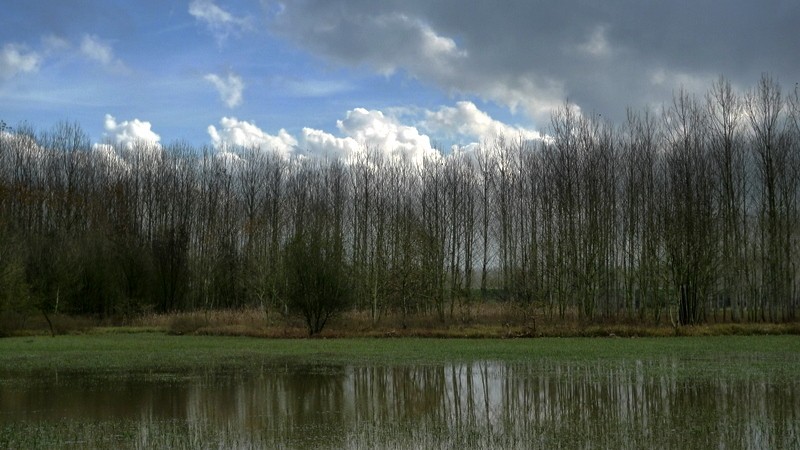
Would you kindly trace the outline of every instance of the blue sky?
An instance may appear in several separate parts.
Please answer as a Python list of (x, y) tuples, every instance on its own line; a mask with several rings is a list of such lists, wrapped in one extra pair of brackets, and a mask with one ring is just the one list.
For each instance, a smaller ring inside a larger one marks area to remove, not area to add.
[(742, 90), (752, 87), (762, 72), (772, 73), (786, 88), (800, 81), (800, 59), (796, 50), (800, 9), (797, 1), (679, 1), (655, 3), (635, 1), (506, 1), (430, 1), (304, 0), (74, 1), (11, 1), (5, 3), (0, 23), (0, 119), (13, 126), (22, 121), (44, 130), (63, 120), (78, 122), (94, 141), (123, 144), (132, 139), (159, 139), (162, 144), (182, 139), (196, 146), (259, 145), (284, 151), (345, 152), (364, 142), (424, 151), (433, 143), (443, 147), (469, 144), (499, 133), (521, 133), (532, 138), (546, 129), (550, 112), (568, 99), (583, 110), (621, 121), (626, 106), (659, 108), (680, 87), (703, 94), (713, 80), (723, 74)]

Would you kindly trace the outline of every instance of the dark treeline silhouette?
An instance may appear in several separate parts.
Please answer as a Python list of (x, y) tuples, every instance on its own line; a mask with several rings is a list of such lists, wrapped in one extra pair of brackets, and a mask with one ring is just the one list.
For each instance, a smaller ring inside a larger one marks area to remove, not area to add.
[(76, 124), (63, 123), (39, 135), (24, 125), (4, 129), (0, 144), (0, 311), (7, 320), (39, 311), (106, 316), (128, 316), (142, 313), (255, 306), (303, 314), (311, 332), (319, 331), (330, 315), (350, 306), (369, 313), (375, 321), (388, 311), (403, 321), (411, 314), (430, 314), (445, 320), (475, 301), (508, 301), (536, 308), (548, 318), (619, 319), (692, 324), (710, 321), (777, 321), (797, 319), (800, 253), (800, 103), (797, 87), (787, 94), (766, 74), (753, 89), (740, 93), (721, 77), (702, 98), (679, 91), (661, 113), (628, 111), (626, 122), (617, 125), (566, 104), (554, 114), (547, 138), (530, 142), (509, 135), (420, 163), (388, 156), (384, 149), (365, 149), (346, 161), (282, 156), (257, 149), (199, 150), (178, 142), (162, 147), (144, 144), (114, 148), (94, 146)]

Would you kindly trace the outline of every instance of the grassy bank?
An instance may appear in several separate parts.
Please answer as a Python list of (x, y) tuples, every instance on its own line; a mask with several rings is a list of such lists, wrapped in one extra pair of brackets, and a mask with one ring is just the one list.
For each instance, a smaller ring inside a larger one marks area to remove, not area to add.
[(162, 333), (146, 332), (142, 333), (108, 333), (61, 336), (54, 338), (41, 336), (0, 339), (0, 367), (12, 372), (45, 370), (66, 371), (178, 371), (202, 368), (258, 368), (264, 365), (289, 361), (293, 363), (406, 364), (461, 362), (492, 360), (511, 362), (527, 362), (539, 360), (594, 361), (611, 361), (661, 358), (666, 357), (689, 361), (708, 370), (741, 370), (743, 365), (800, 373), (800, 339), (796, 336), (746, 336), (619, 339), (552, 338), (532, 339), (431, 339), (409, 338), (387, 339), (289, 339), (269, 340), (240, 337), (174, 336)]

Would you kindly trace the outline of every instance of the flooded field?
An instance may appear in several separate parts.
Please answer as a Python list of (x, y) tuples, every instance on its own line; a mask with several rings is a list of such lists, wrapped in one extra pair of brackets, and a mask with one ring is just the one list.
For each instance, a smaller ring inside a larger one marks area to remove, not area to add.
[[(48, 371), (0, 377), (0, 448), (503, 448), (800, 448), (800, 378), (771, 375), (769, 371), (750, 371), (729, 377), (716, 371), (686, 371), (691, 362), (670, 356), (610, 361), (559, 361), (547, 359), (525, 362), (480, 361), (443, 364), (320, 364), (268, 363), (245, 370), (220, 368), (179, 372), (137, 372), (83, 373)], [(758, 365), (759, 360), (742, 360), (741, 365)], [(703, 368), (715, 365), (705, 360)]]

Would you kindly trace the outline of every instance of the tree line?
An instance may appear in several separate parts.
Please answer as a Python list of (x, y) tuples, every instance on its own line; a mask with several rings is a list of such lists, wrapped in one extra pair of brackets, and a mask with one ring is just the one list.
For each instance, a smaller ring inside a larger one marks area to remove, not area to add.
[(430, 314), (446, 321), (474, 301), (512, 302), (538, 309), (548, 318), (621, 319), (692, 324), (713, 320), (777, 321), (797, 319), (800, 246), (800, 96), (797, 86), (788, 94), (767, 74), (754, 87), (739, 93), (722, 77), (702, 97), (680, 90), (660, 112), (628, 110), (625, 122), (616, 125), (596, 114), (585, 114), (569, 103), (554, 112), (546, 138), (532, 141), (509, 135), (416, 163), (367, 146), (346, 160), (282, 156), (256, 148), (197, 149), (179, 141), (168, 145), (94, 146), (77, 124), (61, 123), (40, 134), (25, 125), (0, 129), (0, 312), (5, 317), (24, 317), (34, 312), (126, 316), (144, 313), (261, 306), (288, 314), (299, 310), (312, 333), (320, 330), (331, 315), (347, 307), (365, 311), (376, 321), (389, 311), (404, 322), (409, 315)]

